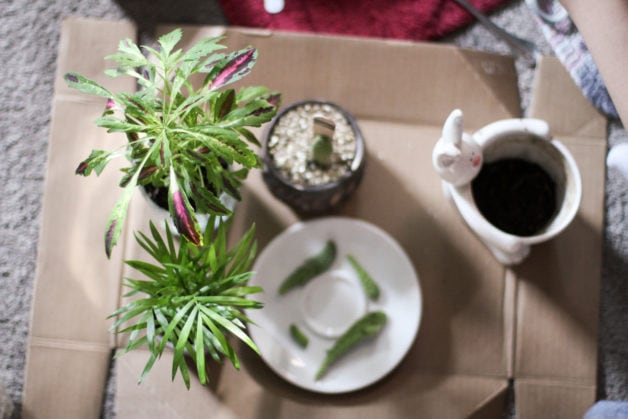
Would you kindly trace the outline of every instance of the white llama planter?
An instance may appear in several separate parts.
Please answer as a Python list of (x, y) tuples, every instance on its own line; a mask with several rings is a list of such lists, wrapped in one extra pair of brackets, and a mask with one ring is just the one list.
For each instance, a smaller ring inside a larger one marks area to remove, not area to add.
[[(551, 239), (565, 229), (576, 215), (581, 199), (582, 189), (580, 173), (574, 159), (565, 146), (551, 136), (548, 124), (544, 121), (537, 119), (507, 119), (494, 122), (469, 135), (463, 132), (463, 113), (459, 110), (454, 110), (444, 124), (442, 136), (436, 144), (433, 151), (433, 163), (437, 173), (442, 177), (445, 195), (450, 199), (470, 228), (491, 251), (500, 263), (510, 265), (520, 263), (529, 253), (531, 245)], [(502, 231), (489, 222), (480, 212), (476, 204), (472, 193), (471, 182), (479, 172), (484, 162), (493, 162), (505, 158), (518, 158), (538, 164), (552, 178), (556, 185), (556, 213), (546, 227), (533, 236), (518, 236)]]

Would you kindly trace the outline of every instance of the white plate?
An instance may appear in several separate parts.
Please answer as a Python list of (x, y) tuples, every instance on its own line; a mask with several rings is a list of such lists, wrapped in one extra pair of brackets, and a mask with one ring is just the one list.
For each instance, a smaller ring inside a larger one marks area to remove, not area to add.
[[(253, 268), (254, 274), (249, 284), (263, 286), (265, 293), (256, 298), (265, 304), (262, 310), (248, 310), (247, 314), (256, 324), (249, 327), (251, 336), (258, 346), (265, 362), (279, 375), (294, 385), (319, 393), (342, 393), (356, 390), (374, 383), (396, 367), (406, 354), (416, 337), (422, 313), (422, 299), (418, 279), (411, 262), (397, 242), (379, 228), (366, 222), (342, 217), (329, 217), (296, 224), (284, 231), (268, 244), (260, 254)], [(369, 311), (381, 310), (387, 314), (388, 320), (383, 330), (372, 340), (356, 347), (348, 354), (336, 362), (320, 380), (315, 380), (315, 374), (336, 337), (344, 331), (352, 321)], [(327, 272), (313, 279), (304, 287), (297, 288), (280, 297), (278, 289), (284, 278), (306, 259), (320, 253), (328, 240), (333, 240), (337, 247), (336, 261)], [(380, 289), (379, 299), (374, 303), (365, 297), (357, 276), (345, 257), (352, 254), (377, 283)], [(289, 327), (293, 322), (309, 337), (309, 345), (304, 349), (298, 346), (290, 336)], [(337, 292), (325, 299), (326, 291), (332, 289)]]

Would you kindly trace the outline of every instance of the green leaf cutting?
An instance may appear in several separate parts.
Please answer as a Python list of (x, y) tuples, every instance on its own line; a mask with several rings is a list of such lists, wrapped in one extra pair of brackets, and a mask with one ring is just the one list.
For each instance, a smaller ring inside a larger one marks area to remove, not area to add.
[(367, 314), (353, 324), (344, 334), (339, 337), (331, 348), (326, 352), (326, 356), (316, 374), (315, 379), (320, 380), (334, 363), (354, 349), (358, 344), (362, 343), (380, 333), (387, 321), (387, 315), (381, 311), (375, 311)]
[(286, 278), (282, 282), (278, 291), (280, 295), (283, 295), (295, 288), (303, 286), (312, 279), (329, 269), (335, 260), (336, 256), (336, 245), (334, 241), (329, 240), (321, 251), (316, 255), (304, 261)]
[(379, 298), (380, 292), (379, 287), (375, 281), (371, 276), (357, 260), (351, 255), (347, 255), (347, 259), (357, 274), (363, 289), (366, 295), (370, 300), (375, 301)]
[(289, 328), (290, 335), (292, 339), (296, 344), (302, 348), (306, 348), (307, 347), (309, 343), (309, 339), (301, 329), (295, 324), (291, 324)]

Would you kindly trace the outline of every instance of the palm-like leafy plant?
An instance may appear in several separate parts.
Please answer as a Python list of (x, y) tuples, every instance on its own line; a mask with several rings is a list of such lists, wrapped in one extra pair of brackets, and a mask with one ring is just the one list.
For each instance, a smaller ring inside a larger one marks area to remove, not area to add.
[(172, 370), (173, 380), (179, 370), (188, 389), (190, 384), (189, 370), (185, 360), (186, 353), (194, 359), (199, 380), (203, 384), (207, 383), (205, 355), (209, 354), (215, 360), (219, 362), (225, 358), (229, 359), (235, 367), (239, 368), (238, 358), (227, 336), (234, 335), (257, 352), (257, 347), (244, 331), (248, 319), (241, 310), (245, 308), (261, 308), (261, 303), (248, 299), (249, 295), (261, 292), (262, 288), (245, 285), (251, 274), (248, 269), (255, 255), (254, 226), (250, 228), (238, 243), (229, 250), (227, 244), (227, 232), (229, 221), (216, 221), (211, 216), (204, 236), (204, 245), (199, 247), (185, 238), (181, 239), (178, 248), (167, 224), (165, 240), (151, 222), (151, 238), (140, 232), (136, 234), (136, 241), (159, 263), (155, 264), (142, 261), (125, 261), (151, 280), (126, 279), (126, 286), (131, 290), (126, 296), (140, 296), (111, 315), (119, 318), (111, 327), (119, 333), (130, 333), (128, 344), (119, 354), (123, 354), (146, 344), (151, 354), (139, 379), (140, 383), (169, 344), (175, 349)]
[[(68, 85), (85, 93), (107, 98), (105, 113), (95, 123), (111, 132), (121, 132), (126, 134), (128, 141), (122, 148), (113, 150), (95, 150), (76, 168), (76, 173), (86, 176), (93, 172), (100, 174), (111, 159), (125, 155), (131, 164), (125, 168), (119, 185), (124, 189), (107, 222), (105, 234), (105, 249), (108, 256), (119, 237), (133, 191), (137, 185), (151, 185), (156, 188), (167, 188), (170, 214), (178, 231), (196, 245), (203, 245), (203, 237), (195, 212), (223, 215), (231, 213), (220, 201), (220, 195), (225, 193), (240, 200), (238, 190), (249, 169), (261, 167), (260, 159), (250, 146), (259, 144), (255, 136), (247, 127), (257, 127), (271, 119), (276, 113), (281, 96), (263, 87), (242, 87), (237, 92), (231, 88), (222, 88), (248, 75), (256, 62), (257, 50), (248, 48), (229, 53), (222, 53), (221, 38), (205, 38), (186, 51), (175, 48), (183, 35), (179, 28), (159, 38), (159, 48), (139, 47), (130, 40), (121, 41), (117, 53), (107, 57), (118, 65), (105, 73), (113, 77), (130, 76), (137, 80), (140, 90), (130, 93), (114, 93), (99, 84), (76, 73), (69, 73), (64, 76)], [(204, 80), (197, 88), (190, 80), (195, 74)]]

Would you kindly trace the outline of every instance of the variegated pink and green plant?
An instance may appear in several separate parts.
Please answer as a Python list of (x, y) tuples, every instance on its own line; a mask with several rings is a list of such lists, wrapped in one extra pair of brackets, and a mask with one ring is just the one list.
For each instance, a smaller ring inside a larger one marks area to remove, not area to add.
[[(179, 233), (197, 245), (202, 245), (203, 237), (196, 213), (227, 215), (231, 212), (219, 198), (224, 193), (240, 200), (239, 188), (250, 169), (262, 167), (260, 159), (251, 146), (259, 146), (259, 142), (249, 128), (259, 126), (273, 118), (279, 105), (280, 95), (263, 87), (242, 87), (237, 90), (225, 87), (249, 74), (256, 62), (258, 53), (253, 47), (225, 53), (220, 37), (203, 39), (186, 51), (175, 48), (182, 38), (182, 31), (178, 29), (158, 38), (159, 47), (139, 46), (127, 39), (120, 42), (118, 52), (106, 58), (116, 62), (116, 67), (106, 72), (111, 77), (128, 76), (136, 78), (139, 89), (133, 92), (115, 93), (99, 84), (76, 73), (66, 73), (65, 78), (68, 85), (85, 93), (106, 98), (105, 112), (95, 123), (113, 132), (125, 133), (128, 140), (122, 148), (111, 150), (94, 150), (76, 169), (77, 174), (87, 176), (94, 172), (98, 175), (113, 158), (124, 156), (129, 162), (119, 183), (123, 190), (108, 219), (105, 232), (105, 251), (109, 257), (120, 235), (134, 188), (139, 185), (151, 185), (156, 188), (167, 188), (169, 213)], [(203, 79), (197, 86), (191, 82), (193, 78)]]

